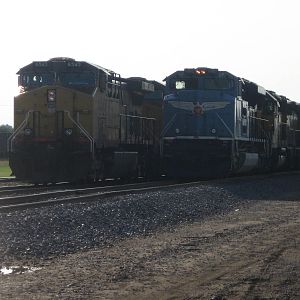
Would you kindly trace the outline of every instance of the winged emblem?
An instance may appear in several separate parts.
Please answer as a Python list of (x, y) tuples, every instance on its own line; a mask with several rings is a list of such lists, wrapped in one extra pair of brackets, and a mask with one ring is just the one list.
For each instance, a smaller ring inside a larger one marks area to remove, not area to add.
[(195, 102), (175, 101), (168, 101), (168, 104), (175, 108), (181, 109), (184, 110), (195, 113), (196, 115), (200, 115), (207, 111), (212, 110), (225, 108), (226, 106), (230, 104), (230, 102), (226, 101), (205, 102), (200, 103), (202, 102), (199, 101)]

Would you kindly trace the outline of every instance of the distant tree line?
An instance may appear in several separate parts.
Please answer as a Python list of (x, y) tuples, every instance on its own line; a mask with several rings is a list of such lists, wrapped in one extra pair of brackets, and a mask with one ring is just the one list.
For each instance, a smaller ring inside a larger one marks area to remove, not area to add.
[(13, 127), (7, 124), (5, 125), (0, 125), (0, 132), (3, 133), (10, 133), (10, 135), (13, 131)]
[(0, 125), (0, 158), (6, 158), (8, 157), (7, 148), (7, 141), (9, 137), (12, 133), (13, 131), (13, 127), (7, 124), (5, 125)]

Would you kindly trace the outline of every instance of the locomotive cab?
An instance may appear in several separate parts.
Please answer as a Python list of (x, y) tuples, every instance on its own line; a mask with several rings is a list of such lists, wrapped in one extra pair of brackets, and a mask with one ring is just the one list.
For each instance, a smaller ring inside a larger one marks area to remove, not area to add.
[(13, 171), (17, 178), (37, 183), (55, 182), (65, 180), (76, 181), (78, 177), (89, 172), (91, 159), (94, 154), (94, 141), (92, 137), (93, 130), (92, 118), (93, 96), (100, 73), (86, 63), (66, 58), (56, 58), (43, 62), (34, 62), (23, 68), (18, 72), (19, 78), (20, 94), (16, 96), (14, 105), (15, 113), (15, 131), (9, 142), (10, 164)]

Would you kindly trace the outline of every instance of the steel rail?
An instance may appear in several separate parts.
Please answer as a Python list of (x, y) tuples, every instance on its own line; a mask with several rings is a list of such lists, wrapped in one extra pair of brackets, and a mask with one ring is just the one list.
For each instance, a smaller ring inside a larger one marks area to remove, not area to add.
[(169, 187), (173, 185), (176, 185), (174, 181), (172, 182), (158, 181), (160, 182), (150, 182), (136, 184), (132, 184), (113, 186), (95, 187), (76, 189), (71, 189), (56, 191), (52, 191), (32, 194), (19, 196), (5, 197), (0, 198), (0, 212), (6, 211), (15, 208), (25, 208), (33, 206), (40, 206), (50, 204), (55, 204), (62, 203), (83, 201), (93, 199), (97, 197), (107, 197), (117, 195), (121, 195), (129, 193), (143, 191), (160, 189), (164, 187)]
[(20, 196), (0, 198), (0, 213), (2, 212), (23, 209), (51, 205), (84, 202), (93, 201), (117, 196), (133, 194), (156, 191), (173, 188), (199, 186), (222, 183), (223, 184), (227, 182), (231, 184), (240, 181), (247, 181), (256, 180), (260, 178), (263, 180), (267, 178), (286, 175), (295, 176), (300, 176), (300, 171), (290, 171), (286, 172), (271, 173), (247, 176), (231, 177), (219, 179), (195, 181), (186, 182), (170, 181), (145, 182), (136, 184), (119, 185), (99, 187), (93, 187), (82, 189), (73, 189), (43, 193)]

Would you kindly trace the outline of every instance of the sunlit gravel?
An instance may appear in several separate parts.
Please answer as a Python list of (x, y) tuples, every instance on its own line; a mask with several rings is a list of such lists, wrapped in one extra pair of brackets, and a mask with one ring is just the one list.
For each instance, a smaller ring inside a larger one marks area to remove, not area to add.
[(210, 216), (223, 214), (229, 211), (234, 211), (248, 205), (253, 201), (258, 201), (271, 199), (285, 200), (290, 193), (300, 192), (300, 175), (285, 175), (266, 178), (252, 178), (220, 183), (208, 183), (186, 188), (174, 188), (157, 192), (152, 192), (116, 197), (108, 199), (84, 203), (67, 204), (16, 211), (8, 213), (0, 213), (0, 258), (3, 262), (11, 258), (47, 258), (64, 254), (73, 253), (81, 249), (91, 249), (97, 247), (109, 247), (114, 240), (138, 234), (149, 235), (158, 230), (173, 230), (177, 224), (199, 221)]

